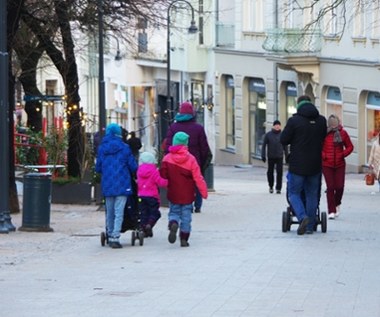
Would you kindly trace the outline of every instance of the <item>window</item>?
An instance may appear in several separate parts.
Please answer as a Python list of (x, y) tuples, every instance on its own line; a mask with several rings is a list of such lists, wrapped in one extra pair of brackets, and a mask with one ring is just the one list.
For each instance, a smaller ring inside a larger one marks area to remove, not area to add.
[(380, 20), (379, 3), (375, 3), (375, 1), (372, 5), (371, 12), (372, 12), (371, 17), (371, 37), (374, 39), (379, 39), (380, 37)]
[(341, 94), (340, 89), (336, 87), (329, 87), (327, 91), (326, 104), (326, 113), (327, 117), (333, 114), (339, 117), (341, 123), (343, 123), (342, 97)]
[(365, 16), (365, 10), (364, 3), (360, 2), (356, 4), (356, 6), (354, 14), (354, 32), (353, 36), (356, 37), (365, 37), (365, 25), (366, 21)]
[(234, 80), (232, 76), (228, 76), (227, 75), (225, 84), (226, 84), (225, 94), (226, 114), (226, 133), (227, 141), (226, 139), (227, 148), (235, 148), (235, 97)]
[(366, 161), (368, 161), (369, 155), (373, 142), (379, 133), (380, 129), (380, 92), (369, 92), (367, 98), (366, 104), (367, 130), (367, 154)]
[(286, 110), (287, 119), (294, 115), (295, 114), (297, 110), (297, 92), (296, 85), (292, 82), (288, 82), (286, 86), (286, 106), (287, 112)]
[(263, 25), (263, 0), (244, 0), (243, 5), (243, 31), (254, 32), (262, 32), (264, 28)]

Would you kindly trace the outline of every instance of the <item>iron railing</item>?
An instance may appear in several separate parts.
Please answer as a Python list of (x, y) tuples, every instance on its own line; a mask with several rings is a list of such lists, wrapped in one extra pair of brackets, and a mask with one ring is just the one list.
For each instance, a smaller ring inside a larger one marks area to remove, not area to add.
[(311, 30), (297, 29), (277, 28), (275, 29), (270, 29), (266, 31), (266, 38), (262, 46), (264, 50), (271, 52), (292, 53), (315, 53), (320, 51), (322, 47), (322, 32), (319, 30)]

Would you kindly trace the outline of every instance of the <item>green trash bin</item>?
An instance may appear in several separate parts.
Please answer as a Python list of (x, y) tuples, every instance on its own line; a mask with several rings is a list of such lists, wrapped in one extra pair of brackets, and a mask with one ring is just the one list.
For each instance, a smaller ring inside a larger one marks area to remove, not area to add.
[(51, 195), (51, 173), (29, 173), (24, 175), (23, 180), (23, 204), (22, 225), (18, 230), (27, 231), (50, 232), (54, 230), (50, 226), (50, 217)]

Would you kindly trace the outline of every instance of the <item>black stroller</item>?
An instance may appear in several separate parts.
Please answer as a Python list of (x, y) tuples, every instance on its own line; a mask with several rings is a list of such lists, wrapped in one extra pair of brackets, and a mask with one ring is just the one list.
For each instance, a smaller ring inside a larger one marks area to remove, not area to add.
[[(134, 177), (132, 177), (132, 183), (133, 195), (128, 196), (124, 211), (124, 216), (121, 231), (122, 234), (129, 230), (131, 231), (131, 245), (134, 247), (136, 240), (139, 240), (139, 245), (143, 247), (144, 239), (144, 232), (141, 228), (140, 223), (140, 219), (141, 219), (138, 206), (137, 185), (136, 181)], [(106, 231), (101, 233), (100, 237), (101, 241), (101, 245), (104, 246), (108, 243), (108, 237)]]
[[(289, 205), (286, 210), (287, 211), (283, 211), (282, 216), (282, 232), (285, 232), (290, 231), (292, 223), (293, 224), (299, 224), (299, 222), (292, 207), (288, 198), (288, 191), (287, 189), (286, 194), (287, 201)], [(321, 212), (320, 209), (319, 205), (319, 201), (318, 202), (318, 206), (316, 212), (316, 219), (314, 229), (314, 231), (318, 231), (317, 230), (318, 225), (321, 225), (321, 231), (322, 233), (326, 233), (327, 229), (327, 216), (326, 212)], [(321, 193), (322, 179), (320, 179), (319, 196), (319, 200), (320, 200)], [(305, 201), (304, 194), (303, 192), (303, 201)]]

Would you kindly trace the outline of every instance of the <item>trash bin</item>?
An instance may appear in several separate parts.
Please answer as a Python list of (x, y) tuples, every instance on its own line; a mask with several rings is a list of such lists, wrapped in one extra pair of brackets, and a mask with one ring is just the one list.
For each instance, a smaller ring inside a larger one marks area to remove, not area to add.
[(24, 175), (23, 180), (23, 204), (22, 225), (18, 230), (25, 231), (30, 231), (49, 232), (54, 230), (50, 226), (50, 217), (51, 195), (51, 173), (29, 173)]
[(210, 164), (206, 169), (204, 175), (204, 176), (207, 186), (209, 192), (214, 192), (214, 179), (213, 164)]

